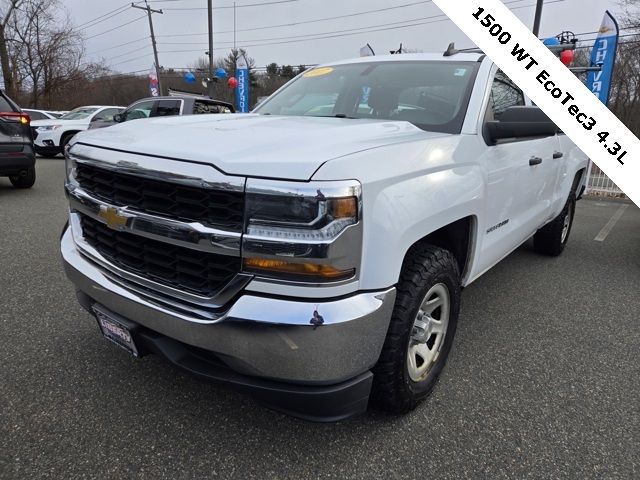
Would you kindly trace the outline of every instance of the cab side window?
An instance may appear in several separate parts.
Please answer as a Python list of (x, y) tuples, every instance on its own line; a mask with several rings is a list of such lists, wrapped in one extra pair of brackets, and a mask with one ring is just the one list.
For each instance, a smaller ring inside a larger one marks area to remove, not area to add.
[(232, 113), (230, 109), (226, 106), (214, 103), (201, 100), (196, 100), (194, 103), (194, 109), (193, 113), (196, 114), (222, 113)]
[(507, 108), (515, 106), (525, 106), (525, 99), (522, 90), (502, 71), (498, 70), (494, 78), (492, 86), (488, 109), (487, 116), (497, 121)]
[(156, 111), (152, 116), (175, 116), (180, 114), (180, 112), (182, 101), (180, 100), (159, 100)]
[(111, 121), (114, 115), (120, 112), (122, 110), (115, 108), (111, 108), (113, 109), (105, 109), (96, 114), (93, 118), (92, 121), (101, 121), (105, 120), (107, 121)]
[(155, 103), (155, 101), (144, 101), (135, 104), (125, 111), (123, 115), (127, 121), (131, 120), (147, 118), (150, 117)]

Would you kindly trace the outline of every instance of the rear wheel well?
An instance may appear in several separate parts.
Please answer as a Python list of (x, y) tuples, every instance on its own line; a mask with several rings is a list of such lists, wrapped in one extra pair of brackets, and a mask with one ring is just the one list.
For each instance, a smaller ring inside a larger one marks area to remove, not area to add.
[(465, 276), (470, 257), (472, 244), (473, 227), (475, 222), (474, 217), (470, 216), (451, 223), (427, 235), (416, 242), (411, 246), (405, 255), (404, 262), (409, 257), (411, 252), (418, 246), (426, 244), (437, 246), (450, 251), (454, 256), (457, 262), (462, 279)]
[(577, 195), (580, 192), (577, 192), (578, 187), (585, 173), (586, 169), (584, 168), (577, 172), (574, 178), (571, 191)]

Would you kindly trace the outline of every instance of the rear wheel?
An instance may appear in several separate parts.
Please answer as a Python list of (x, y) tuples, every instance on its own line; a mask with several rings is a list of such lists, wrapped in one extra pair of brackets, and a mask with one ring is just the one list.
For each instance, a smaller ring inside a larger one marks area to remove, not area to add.
[(416, 407), (432, 390), (446, 362), (456, 330), (460, 301), (460, 276), (457, 261), (448, 250), (429, 245), (415, 247), (406, 259), (397, 289), (396, 301), (390, 325), (380, 358), (374, 369), (372, 403), (391, 413), (405, 413)]
[(539, 253), (552, 256), (559, 256), (563, 251), (568, 241), (572, 226), (575, 212), (576, 202), (575, 192), (572, 192), (569, 197), (562, 211), (554, 220), (538, 230), (534, 236), (534, 248)]
[(26, 170), (26, 175), (9, 176), (10, 181), (15, 188), (25, 189), (30, 188), (35, 184), (36, 176), (36, 172), (35, 167), (31, 167)]

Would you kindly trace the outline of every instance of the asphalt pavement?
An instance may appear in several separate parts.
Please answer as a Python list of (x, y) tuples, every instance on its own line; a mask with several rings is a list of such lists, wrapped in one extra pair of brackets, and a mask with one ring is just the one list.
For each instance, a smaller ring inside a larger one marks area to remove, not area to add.
[[(464, 291), (460, 323), (449, 362), (431, 398), (404, 418), (373, 412), (337, 424), (312, 424), (269, 411), (246, 397), (190, 377), (151, 355), (136, 361), (101, 337), (95, 321), (77, 305), (72, 287), (63, 274), (57, 243), (67, 210), (62, 187), (65, 166), (62, 159), (39, 159), (37, 184), (30, 190), (14, 190), (5, 178), (0, 180), (0, 479), (147, 478), (151, 479), (234, 478), (244, 479), (381, 478), (389, 479), (468, 478), (640, 478), (640, 210), (632, 204), (598, 200), (580, 201), (569, 245), (561, 258), (540, 257), (528, 242)], [(602, 241), (595, 240), (616, 213), (621, 215)]]

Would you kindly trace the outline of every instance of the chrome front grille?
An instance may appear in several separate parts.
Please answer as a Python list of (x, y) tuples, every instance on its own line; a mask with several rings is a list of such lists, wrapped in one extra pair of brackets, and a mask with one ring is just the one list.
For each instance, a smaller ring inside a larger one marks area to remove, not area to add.
[(93, 197), (115, 206), (125, 206), (136, 211), (163, 216), (173, 219), (191, 222), (199, 222), (204, 225), (232, 231), (241, 231), (243, 223), (244, 203), (244, 195), (243, 191), (208, 189), (168, 182), (120, 172), (118, 170), (98, 167), (89, 163), (78, 163), (76, 169), (76, 180), (82, 189)]
[(240, 270), (240, 258), (204, 252), (176, 246), (124, 232), (113, 230), (102, 223), (85, 215), (80, 215), (83, 238), (105, 258), (116, 265), (149, 280), (183, 291), (206, 297), (212, 296), (233, 279)]
[(225, 175), (209, 165), (127, 153), (76, 144), (68, 152), (68, 176), (66, 184), (71, 213), (70, 217), (74, 240), (80, 251), (124, 287), (151, 301), (206, 317), (218, 315), (220, 310), (246, 286), (253, 276), (241, 272), (241, 243), (244, 209), (244, 178)]

